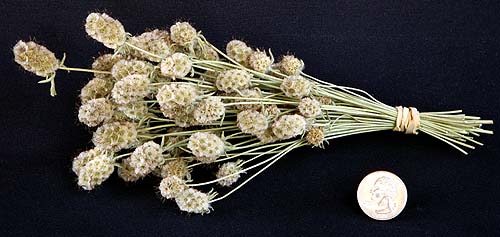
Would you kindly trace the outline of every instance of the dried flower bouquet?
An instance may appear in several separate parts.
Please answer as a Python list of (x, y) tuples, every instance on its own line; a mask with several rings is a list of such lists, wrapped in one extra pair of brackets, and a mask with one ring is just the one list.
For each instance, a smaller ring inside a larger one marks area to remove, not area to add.
[[(92, 190), (108, 178), (117, 167), (118, 176), (127, 182), (135, 182), (148, 175), (160, 176), (159, 189), (162, 197), (175, 200), (181, 210), (201, 214), (210, 212), (212, 203), (222, 200), (240, 188), (292, 150), (304, 146), (321, 147), (331, 139), (363, 133), (391, 130), (412, 134), (424, 133), (443, 141), (464, 153), (466, 148), (474, 149), (474, 145), (482, 145), (473, 137), (493, 133), (480, 127), (493, 122), (464, 114), (460, 111), (420, 112), (415, 108), (387, 106), (362, 90), (332, 84), (315, 78), (303, 72), (304, 62), (292, 55), (283, 56), (276, 64), (270, 51), (255, 49), (238, 40), (229, 41), (224, 53), (210, 43), (187, 22), (177, 22), (168, 30), (152, 30), (137, 36), (128, 35), (120, 22), (103, 13), (90, 13), (86, 20), (85, 29), (89, 36), (114, 50), (114, 54), (103, 54), (95, 59), (91, 69), (73, 68), (64, 65), (65, 56), (60, 60), (46, 48), (33, 42), (19, 41), (13, 48), (15, 60), (26, 70), (45, 78), (38, 83), (51, 83), (50, 94), (56, 96), (55, 77), (58, 70), (89, 72), (95, 75), (81, 90), (78, 119), (94, 130), (92, 141), (95, 147), (79, 154), (73, 161), (73, 171), (78, 177), (78, 185), (85, 190)], [(191, 170), (204, 166), (218, 169), (211, 181), (197, 182), (191, 179)], [(216, 185), (230, 187), (229, 191), (218, 198), (215, 191), (202, 192), (197, 189)], [(238, 184), (239, 178), (251, 174)]]

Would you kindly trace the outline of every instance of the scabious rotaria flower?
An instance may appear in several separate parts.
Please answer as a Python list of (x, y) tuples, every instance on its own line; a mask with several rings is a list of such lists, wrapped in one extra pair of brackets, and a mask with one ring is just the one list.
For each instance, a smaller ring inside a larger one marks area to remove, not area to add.
[(88, 35), (99, 42), (100, 42), (109, 48), (115, 49), (124, 44), (126, 39), (126, 34), (125, 30), (123, 26), (119, 21), (112, 18), (108, 15), (104, 13), (92, 13), (87, 16), (85, 25), (85, 29)]
[(192, 68), (192, 63), (190, 59), (186, 54), (180, 53), (175, 53), (170, 56), (167, 57), (161, 61), (160, 65), (160, 69), (161, 73), (163, 76), (175, 79), (176, 78), (182, 78), (189, 74)]
[(197, 36), (196, 30), (187, 22), (178, 22), (176, 23), (170, 27), (170, 36), (172, 41), (182, 46), (187, 46), (192, 45)]
[(145, 61), (139, 60), (130, 59), (128, 60), (124, 59), (118, 61), (112, 66), (111, 71), (112, 75), (115, 80), (120, 80), (130, 75), (142, 75), (148, 77), (149, 75), (153, 70), (153, 65), (150, 63)]
[(251, 74), (244, 70), (238, 69), (232, 69), (221, 72), (217, 77), (216, 85), (219, 90), (229, 93), (234, 92), (245, 89), (249, 87), (252, 76)]
[(110, 94), (111, 91), (113, 87), (113, 84), (103, 79), (97, 78), (95, 78), (91, 80), (81, 89), (80, 96), (81, 101), (84, 103), (92, 99), (102, 98), (105, 97)]
[(147, 115), (148, 111), (147, 103), (143, 101), (136, 101), (138, 102), (127, 103), (129, 104), (118, 105), (117, 110), (121, 112), (127, 117), (133, 120), (139, 120)]
[(223, 140), (218, 136), (214, 134), (206, 132), (196, 132), (190, 136), (189, 141), (187, 147), (200, 162), (209, 163), (213, 162), (217, 158), (223, 154), (225, 150), (225, 146)]
[(239, 160), (235, 162), (227, 162), (220, 166), (218, 171), (216, 174), (217, 179), (224, 178), (220, 180), (217, 182), (222, 186), (230, 186), (237, 181), (240, 177), (241, 168), (240, 164), (243, 161)]
[(306, 128), (306, 121), (304, 117), (300, 115), (282, 115), (278, 120), (274, 122), (273, 127), (273, 132), (278, 138), (282, 140), (292, 138), (299, 135), (303, 134)]
[(84, 166), (80, 169), (78, 177), (78, 185), (86, 190), (91, 190), (95, 188), (95, 186), (99, 185), (107, 179), (112, 174), (114, 170), (114, 166), (112, 158), (106, 155), (100, 155), (91, 160)]
[(106, 151), (100, 148), (96, 147), (92, 148), (92, 149), (79, 153), (79, 155), (73, 159), (72, 166), (72, 171), (77, 175), (79, 175), (81, 169), (90, 161), (97, 157), (102, 155), (106, 155)]
[(145, 176), (146, 175), (138, 174), (135, 172), (135, 168), (130, 165), (131, 160), (129, 156), (129, 158), (123, 159), (119, 165), (119, 167), (117, 173), (120, 178), (127, 182), (134, 182)]
[(264, 133), (268, 127), (268, 122), (266, 117), (263, 113), (253, 110), (244, 110), (246, 111), (242, 111), (237, 114), (237, 125), (243, 133), (245, 133), (254, 135), (258, 135)]
[(324, 133), (322, 128), (320, 127), (313, 127), (307, 132), (306, 137), (306, 141), (311, 145), (314, 147), (318, 147), (317, 146), (321, 147), (324, 141)]
[(308, 80), (304, 78), (301, 76), (289, 76), (284, 78), (282, 83), (280, 86), (281, 89), (285, 94), (286, 95), (290, 97), (301, 98), (309, 95), (312, 89), (312, 83)]
[(293, 75), (298, 75), (304, 69), (304, 65), (303, 61), (299, 59), (292, 55), (285, 55), (279, 63), (278, 66), (279, 66), (279, 70), (283, 73), (290, 76)]
[(270, 57), (263, 51), (262, 51), (256, 50), (258, 51), (255, 51), (251, 54), (250, 55), (248, 59), (248, 64), (250, 68), (258, 72), (262, 72), (263, 73), (267, 72), (270, 68), (272, 61)]
[[(92, 64), (92, 68), (93, 70), (100, 71), (111, 72), (114, 65), (118, 62), (124, 59), (124, 58), (125, 57), (120, 54), (104, 54), (94, 59), (94, 61)], [(102, 73), (94, 73), (94, 77), (102, 79), (109, 81), (113, 80), (113, 78), (112, 74)]]
[(193, 85), (184, 84), (176, 83), (164, 85), (158, 90), (156, 97), (162, 111), (167, 118), (174, 119), (177, 113), (175, 111), (176, 108), (180, 108), (181, 110), (185, 110), (185, 107), (191, 105), (195, 101), (197, 97), (200, 93), (197, 88)]
[(141, 145), (136, 148), (130, 157), (130, 166), (134, 168), (134, 172), (139, 175), (144, 176), (152, 172), (162, 161), (162, 151), (159, 144), (158, 144), (153, 141), (149, 141)]
[(231, 40), (226, 46), (226, 52), (229, 57), (239, 63), (243, 65), (247, 65), (249, 56), (251, 55), (253, 51), (252, 48), (248, 47), (245, 43), (239, 40)]
[(141, 100), (149, 94), (149, 88), (150, 80), (146, 76), (142, 75), (137, 75), (129, 75), (117, 82), (115, 84), (111, 92), (112, 98), (115, 103), (120, 104), (127, 104), (135, 102)]
[(93, 99), (86, 102), (80, 106), (78, 115), (79, 121), (90, 127), (94, 127), (99, 125), (104, 122), (110, 120), (113, 114), (113, 106), (111, 102), (107, 99), (103, 98), (99, 98), (97, 99)]
[(165, 178), (167, 177), (174, 176), (179, 177), (179, 178), (188, 180), (191, 179), (190, 169), (189, 169), (186, 161), (182, 159), (175, 159), (177, 160), (170, 161), (165, 163), (161, 168), (161, 177)]
[(173, 199), (180, 195), (183, 191), (187, 189), (186, 181), (176, 176), (170, 176), (163, 178), (159, 186), (160, 193), (164, 198), (169, 199)]
[[(173, 51), (171, 47), (172, 43), (170, 39), (170, 35), (167, 31), (155, 29), (141, 34), (142, 35), (131, 37), (129, 40), (131, 44), (141, 49), (152, 54), (145, 53), (141, 51), (131, 48), (129, 49), (129, 53), (133, 56), (138, 58), (142, 58), (146, 59), (150, 61), (157, 62), (161, 61), (161, 59), (171, 55)], [(155, 57), (155, 55), (159, 57)]]
[(192, 213), (203, 214), (208, 213), (212, 210), (210, 203), (213, 197), (209, 194), (204, 193), (192, 188), (188, 188), (178, 194), (175, 198), (177, 204), (180, 210)]
[(303, 116), (308, 118), (312, 118), (316, 117), (321, 114), (320, 102), (315, 99), (313, 99), (306, 97), (308, 98), (302, 98), (300, 102), (299, 103), (298, 108), (300, 112)]
[(211, 97), (204, 98), (196, 107), (193, 112), (193, 116), (195, 121), (200, 124), (207, 124), (218, 120), (221, 118), (225, 111), (224, 103), (222, 102), (220, 98), (211, 96)]
[(110, 150), (116, 152), (122, 149), (129, 148), (135, 144), (137, 140), (137, 132), (136, 128), (134, 124), (129, 122), (113, 122), (111, 123), (107, 123), (101, 126), (94, 132), (92, 140), (95, 146), (106, 150)]
[(14, 60), (26, 70), (31, 72), (39, 76), (44, 77), (48, 76), (52, 74), (57, 70), (59, 66), (59, 62), (53, 53), (43, 46), (31, 41), (27, 42), (22, 41), (18, 41), (18, 43), (14, 46), (13, 50), (14, 56)]

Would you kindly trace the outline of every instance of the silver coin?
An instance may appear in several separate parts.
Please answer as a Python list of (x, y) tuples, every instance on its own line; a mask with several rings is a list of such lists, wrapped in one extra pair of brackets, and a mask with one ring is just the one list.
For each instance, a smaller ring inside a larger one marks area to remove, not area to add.
[(357, 195), (358, 204), (366, 215), (376, 220), (389, 220), (395, 217), (401, 213), (405, 206), (407, 201), (407, 190), (405, 185), (401, 179), (392, 173), (385, 171), (377, 171), (367, 175), (358, 186)]

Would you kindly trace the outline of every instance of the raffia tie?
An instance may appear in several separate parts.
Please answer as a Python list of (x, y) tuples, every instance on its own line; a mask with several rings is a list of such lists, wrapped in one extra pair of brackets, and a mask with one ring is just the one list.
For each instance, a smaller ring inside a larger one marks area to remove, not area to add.
[(420, 127), (420, 117), (419, 112), (416, 108), (412, 107), (410, 107), (396, 106), (397, 114), (396, 122), (395, 126), (393, 130), (394, 131), (404, 132), (406, 134), (418, 134), (418, 130)]

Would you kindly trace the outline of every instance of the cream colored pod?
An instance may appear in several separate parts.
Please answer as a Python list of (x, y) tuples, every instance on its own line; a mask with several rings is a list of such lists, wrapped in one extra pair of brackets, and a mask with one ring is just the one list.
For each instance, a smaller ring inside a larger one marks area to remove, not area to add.
[(167, 57), (161, 61), (160, 66), (160, 70), (162, 75), (173, 79), (179, 78), (179, 79), (184, 77), (186, 76), (191, 72), (192, 68), (192, 63), (190, 59), (186, 54), (180, 53), (175, 53), (168, 57)]

